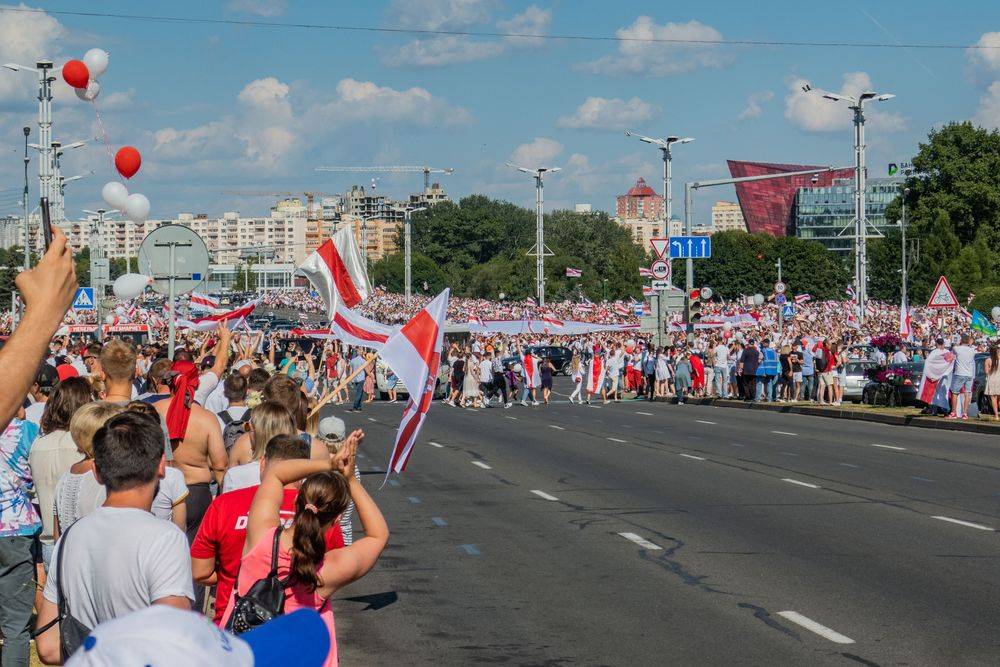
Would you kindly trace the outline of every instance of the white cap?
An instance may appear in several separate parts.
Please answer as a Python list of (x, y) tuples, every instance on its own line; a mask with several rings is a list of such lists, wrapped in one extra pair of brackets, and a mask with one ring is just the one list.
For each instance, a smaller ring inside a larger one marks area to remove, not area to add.
[(315, 611), (306, 609), (283, 615), (240, 636), (236, 636), (223, 631), (202, 615), (162, 605), (153, 606), (98, 625), (66, 663), (67, 667), (116, 667), (130, 665), (154, 667), (182, 665), (186, 667), (287, 667), (292, 664), (308, 667), (323, 665), (329, 652), (330, 638), (325, 623)]

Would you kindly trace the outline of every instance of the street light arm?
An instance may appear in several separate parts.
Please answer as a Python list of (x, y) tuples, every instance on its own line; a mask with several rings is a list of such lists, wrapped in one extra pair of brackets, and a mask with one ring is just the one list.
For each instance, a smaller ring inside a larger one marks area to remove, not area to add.
[(509, 162), (505, 162), (504, 164), (509, 167), (513, 168), (524, 173), (530, 174), (534, 174), (536, 170), (529, 169), (525, 167)]
[(746, 182), (816, 174), (854, 168), (852, 167), (836, 167), (830, 166), (805, 170), (744, 177), (694, 182), (687, 185), (693, 189)]

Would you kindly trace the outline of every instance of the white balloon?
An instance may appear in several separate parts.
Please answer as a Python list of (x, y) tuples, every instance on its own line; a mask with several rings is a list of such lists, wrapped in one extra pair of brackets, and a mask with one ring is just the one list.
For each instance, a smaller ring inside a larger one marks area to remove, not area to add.
[(136, 223), (141, 223), (145, 221), (149, 214), (150, 210), (150, 203), (147, 197), (138, 193), (128, 195), (125, 207), (125, 216), (130, 220)]
[(108, 205), (118, 210), (124, 210), (129, 194), (126, 187), (121, 183), (117, 181), (112, 181), (105, 184), (102, 189), (102, 198)]
[(87, 67), (91, 77), (95, 79), (101, 76), (107, 69), (109, 62), (109, 54), (104, 50), (97, 48), (92, 48), (85, 53), (83, 61)]
[(1000, 306), (994, 306), (991, 310), (991, 314), (993, 319), (997, 321), (1000, 321)]
[(765, 298), (761, 293), (760, 295), (759, 293), (754, 295), (753, 299), (755, 304), (759, 306), (763, 304), (765, 300)]
[(124, 274), (115, 280), (113, 287), (113, 292), (116, 297), (125, 300), (130, 300), (140, 295), (151, 281), (148, 276), (140, 274)]
[(112, 325), (116, 319), (114, 315), (110, 314), (105, 317), (105, 323), (109, 325)]
[(85, 101), (93, 101), (99, 95), (101, 87), (98, 81), (94, 79), (90, 79), (86, 87), (74, 89), (78, 98)]

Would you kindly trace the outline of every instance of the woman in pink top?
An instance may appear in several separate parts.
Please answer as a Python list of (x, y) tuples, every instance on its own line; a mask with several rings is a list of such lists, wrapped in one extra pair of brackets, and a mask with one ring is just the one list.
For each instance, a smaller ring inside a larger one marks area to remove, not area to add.
[[(244, 552), (236, 586), (238, 595), (244, 595), (255, 582), (267, 576), (270, 568), (274, 530), (283, 530), (279, 541), (278, 574), (281, 579), (290, 576), (292, 584), (286, 591), (285, 613), (306, 607), (318, 611), (328, 627), (331, 643), (326, 665), (331, 667), (338, 664), (334, 617), (328, 600), (338, 589), (364, 576), (376, 563), (388, 540), (389, 532), (381, 512), (354, 475), (356, 448), (365, 435), (357, 429), (350, 435), (341, 451), (327, 460), (290, 460), (274, 462), (267, 470), (250, 508)], [(366, 535), (347, 547), (326, 551), (325, 532), (336, 524), (352, 499)], [(283, 486), (301, 481), (295, 505), (295, 515), (290, 527), (279, 528), (279, 512), (284, 496)], [(229, 620), (235, 599), (231, 596), (223, 620), (223, 627)]]

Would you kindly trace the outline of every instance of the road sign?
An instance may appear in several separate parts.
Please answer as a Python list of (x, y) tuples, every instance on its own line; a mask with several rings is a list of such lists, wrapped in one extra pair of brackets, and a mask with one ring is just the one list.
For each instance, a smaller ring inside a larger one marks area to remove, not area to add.
[(671, 271), (669, 261), (659, 260), (653, 262), (650, 268), (653, 277), (658, 280), (665, 280), (669, 278)]
[(674, 236), (669, 238), (669, 255), (671, 259), (704, 258), (711, 258), (711, 238), (706, 236)]
[(654, 280), (651, 284), (653, 290), (660, 292), (669, 290), (671, 287), (669, 280)]
[(953, 291), (945, 276), (942, 275), (936, 285), (928, 302), (927, 307), (932, 308), (958, 308), (959, 304)]
[(667, 250), (670, 240), (669, 238), (652, 238), (650, 241), (655, 255), (657, 259), (663, 258)]
[(153, 277), (152, 289), (161, 294), (167, 294), (169, 287), (169, 277), (173, 274), (175, 294), (183, 294), (194, 290), (209, 274), (209, 254), (205, 244), (198, 234), (186, 226), (178, 225), (164, 225), (154, 230), (143, 240), (138, 253), (139, 272)]
[(81, 287), (77, 289), (71, 308), (74, 310), (94, 310), (94, 289), (91, 287)]
[(774, 284), (774, 290), (777, 294), (781, 294), (785, 292), (787, 287), (784, 282), (779, 281)]
[(787, 301), (787, 297), (782, 293), (778, 293), (775, 297), (775, 303), (780, 306), (784, 305)]
[(787, 303), (782, 306), (781, 313), (783, 318), (789, 318), (794, 317), (795, 313), (795, 307), (792, 303)]

